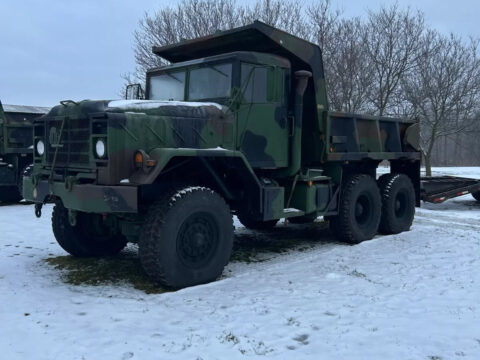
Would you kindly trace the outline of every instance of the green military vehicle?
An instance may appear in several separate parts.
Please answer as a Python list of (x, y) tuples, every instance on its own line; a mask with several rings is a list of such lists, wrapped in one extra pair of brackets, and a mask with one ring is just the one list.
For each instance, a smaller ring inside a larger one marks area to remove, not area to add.
[(33, 120), (38, 117), (48, 112), (48, 108), (42, 107), (15, 105), (3, 105), (0, 101), (0, 202), (17, 202), (23, 199), (22, 190), (22, 180), (23, 174), (33, 162)]
[[(89, 101), (64, 101), (34, 123), (34, 170), (32, 176), (24, 180), (24, 197), (36, 203), (36, 215), (41, 216), (41, 204), (55, 202), (51, 223), (56, 239), (65, 250), (75, 256), (100, 256), (118, 253), (129, 242), (138, 243), (141, 262), (145, 270), (154, 281), (173, 288), (179, 288), (212, 281), (218, 277), (229, 260), (233, 238), (232, 214), (236, 215), (242, 224), (251, 229), (270, 229), (283, 217), (291, 223), (311, 222), (319, 216), (325, 216), (338, 239), (353, 243), (370, 239), (379, 232), (389, 234), (410, 229), (416, 205), (420, 200), (420, 155), (418, 151), (418, 126), (411, 121), (332, 112), (328, 108), (321, 52), (318, 46), (257, 21), (251, 25), (172, 45), (153, 49), (154, 53), (169, 61), (171, 65), (148, 71), (145, 100)], [(391, 172), (376, 181), (376, 169), (381, 161), (389, 161)]]

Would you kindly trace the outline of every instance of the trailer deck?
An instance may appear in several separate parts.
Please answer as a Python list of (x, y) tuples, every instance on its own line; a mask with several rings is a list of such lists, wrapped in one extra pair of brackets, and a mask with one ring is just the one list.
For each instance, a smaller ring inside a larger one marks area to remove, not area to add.
[(465, 195), (470, 193), (473, 194), (480, 192), (480, 179), (476, 179), (450, 176), (437, 176), (433, 177), (421, 177), (421, 200), (432, 203), (441, 203), (449, 199)]

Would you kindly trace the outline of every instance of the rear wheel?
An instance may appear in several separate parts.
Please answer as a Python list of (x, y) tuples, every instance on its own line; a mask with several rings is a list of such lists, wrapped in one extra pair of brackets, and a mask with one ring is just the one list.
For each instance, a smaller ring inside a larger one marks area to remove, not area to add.
[(62, 248), (70, 254), (77, 257), (95, 257), (113, 255), (118, 253), (126, 246), (127, 242), (126, 238), (122, 235), (116, 232), (114, 225), (103, 220), (101, 214), (92, 214), (80, 212), (77, 213), (77, 223), (74, 227), (70, 224), (68, 211), (59, 200), (57, 201), (52, 212), (52, 226), (53, 232), (57, 241)]
[(181, 288), (213, 281), (219, 277), (230, 257), (233, 243), (233, 225), (229, 207), (220, 195), (206, 187), (190, 187), (184, 189), (174, 190), (168, 193), (161, 199), (151, 206), (141, 232), (139, 244), (139, 254), (141, 262), (146, 272), (154, 281), (171, 288)]
[(379, 190), (375, 181), (370, 175), (359, 174), (348, 177), (343, 183), (343, 189), (340, 199), (338, 215), (329, 217), (330, 223), (330, 228), (337, 238), (343, 241), (356, 244), (373, 238), (377, 232), (381, 216), (381, 200)]
[(415, 210), (415, 191), (412, 183), (409, 177), (403, 174), (386, 174), (379, 177), (378, 184), (382, 199), (382, 214), (379, 229), (382, 234), (396, 234), (410, 229), (414, 218)]

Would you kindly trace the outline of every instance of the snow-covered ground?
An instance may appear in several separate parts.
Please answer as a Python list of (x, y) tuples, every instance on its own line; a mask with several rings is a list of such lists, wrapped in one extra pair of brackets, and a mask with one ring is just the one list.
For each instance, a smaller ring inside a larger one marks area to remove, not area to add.
[[(417, 212), (412, 231), (394, 236), (380, 236), (356, 246), (349, 246), (335, 242), (322, 222), (309, 226), (279, 225), (271, 232), (254, 234), (237, 225), (234, 257), (218, 282), (174, 292), (165, 292), (151, 287), (142, 272), (133, 246), (116, 258), (78, 261), (66, 255), (55, 242), (50, 225), (51, 206), (47, 206), (41, 219), (36, 219), (30, 205), (0, 206), (0, 359), (237, 359), (263, 357), (288, 359), (480, 359), (480, 206), (469, 195), (438, 205), (424, 204)], [(480, 168), (455, 168), (451, 169), (435, 169), (435, 174), (453, 174), (480, 178)]]

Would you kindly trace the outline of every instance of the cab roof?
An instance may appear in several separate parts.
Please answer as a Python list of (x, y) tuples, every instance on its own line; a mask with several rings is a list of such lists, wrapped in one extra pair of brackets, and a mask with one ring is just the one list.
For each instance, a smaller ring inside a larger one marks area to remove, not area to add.
[(211, 35), (190, 40), (186, 40), (178, 43), (161, 47), (153, 47), (152, 51), (157, 55), (173, 63), (188, 61), (233, 52), (261, 52), (280, 56), (289, 60), (292, 65), (293, 70), (308, 70), (312, 72), (315, 79), (323, 79), (324, 75), (321, 50), (319, 46), (275, 28), (259, 21), (255, 21), (254, 23), (241, 27), (225, 31), (221, 31)]
[(198, 58), (191, 60), (173, 63), (173, 64), (147, 70), (148, 73), (154, 73), (172, 69), (185, 67), (204, 63), (221, 62), (224, 60), (237, 60), (252, 63), (273, 65), (288, 68), (290, 68), (290, 62), (286, 59), (279, 56), (266, 53), (254, 52), (237, 51), (224, 54), (216, 55), (204, 58)]

